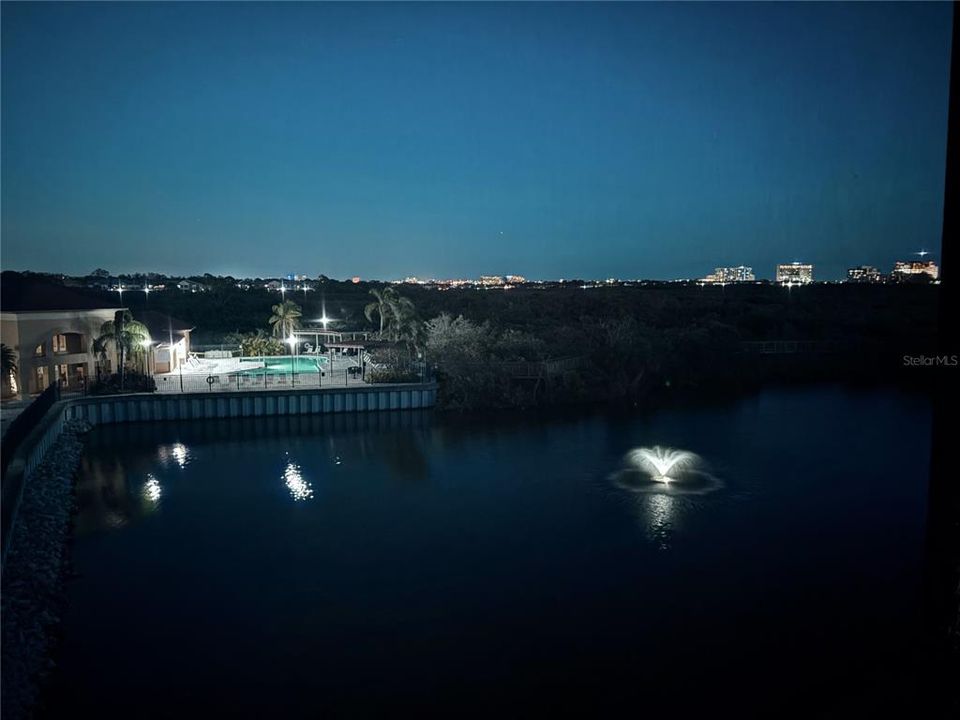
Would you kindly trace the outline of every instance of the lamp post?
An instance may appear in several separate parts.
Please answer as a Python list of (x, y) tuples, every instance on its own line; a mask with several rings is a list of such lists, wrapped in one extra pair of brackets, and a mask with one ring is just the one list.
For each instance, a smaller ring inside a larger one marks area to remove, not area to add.
[(296, 356), (297, 343), (297, 339), (291, 328), (291, 333), (286, 342), (290, 345), (292, 354), (291, 369), (291, 386), (295, 384), (295, 377), (297, 354)]
[(152, 342), (151, 340), (144, 340), (140, 341), (145, 353), (145, 358), (144, 369), (146, 375), (150, 375), (150, 358)]

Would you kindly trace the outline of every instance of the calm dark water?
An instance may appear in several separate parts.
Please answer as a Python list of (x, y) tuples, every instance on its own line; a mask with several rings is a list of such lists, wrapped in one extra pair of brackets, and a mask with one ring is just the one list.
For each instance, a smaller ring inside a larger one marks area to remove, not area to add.
[[(916, 627), (930, 428), (927, 402), (904, 394), (824, 388), (764, 393), (736, 404), (629, 416), (595, 415), (565, 420), (436, 418), (427, 413), (109, 427), (94, 431), (82, 472), (69, 608), (52, 715), (118, 717), (216, 715), (346, 717), (389, 714), (528, 715), (545, 708), (629, 714), (670, 711), (675, 718), (706, 710), (758, 715), (772, 711), (822, 710), (827, 696), (859, 693), (898, 677)], [(655, 444), (699, 453), (719, 487), (704, 495), (635, 494), (619, 483), (629, 450)]]

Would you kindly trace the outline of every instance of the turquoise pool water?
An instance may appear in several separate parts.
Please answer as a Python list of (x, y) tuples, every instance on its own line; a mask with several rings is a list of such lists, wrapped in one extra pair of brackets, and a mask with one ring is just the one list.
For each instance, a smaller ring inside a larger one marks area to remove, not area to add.
[(328, 363), (328, 358), (323, 356), (303, 357), (264, 358), (265, 367), (253, 367), (239, 372), (243, 374), (268, 374), (313, 373), (317, 372), (320, 368)]

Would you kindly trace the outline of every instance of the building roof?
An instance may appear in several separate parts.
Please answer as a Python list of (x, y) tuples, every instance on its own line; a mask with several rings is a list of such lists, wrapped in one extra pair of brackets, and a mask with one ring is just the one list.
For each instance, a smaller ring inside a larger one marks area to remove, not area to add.
[(9, 312), (73, 311), (84, 310), (118, 309), (107, 301), (95, 295), (86, 293), (78, 289), (66, 287), (41, 278), (10, 271), (0, 273), (0, 311)]
[(152, 339), (162, 341), (169, 336), (171, 332), (176, 335), (182, 335), (193, 330), (195, 326), (155, 310), (141, 310), (134, 314), (134, 319), (144, 324), (147, 328)]

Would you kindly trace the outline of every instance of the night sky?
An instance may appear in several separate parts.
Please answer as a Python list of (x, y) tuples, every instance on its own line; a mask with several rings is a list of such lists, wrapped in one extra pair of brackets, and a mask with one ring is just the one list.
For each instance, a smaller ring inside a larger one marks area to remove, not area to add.
[(772, 277), (777, 261), (815, 262), (819, 279), (841, 276), (850, 265), (875, 264), (883, 268), (919, 249), (939, 250), (943, 199), (951, 4), (752, 5), (343, 4), (2, 4), (2, 267), (83, 274), (95, 269), (265, 276), (292, 273), (364, 278), (453, 277), (516, 273), (532, 278), (591, 277), (698, 278), (720, 264), (751, 264), (760, 277)]

